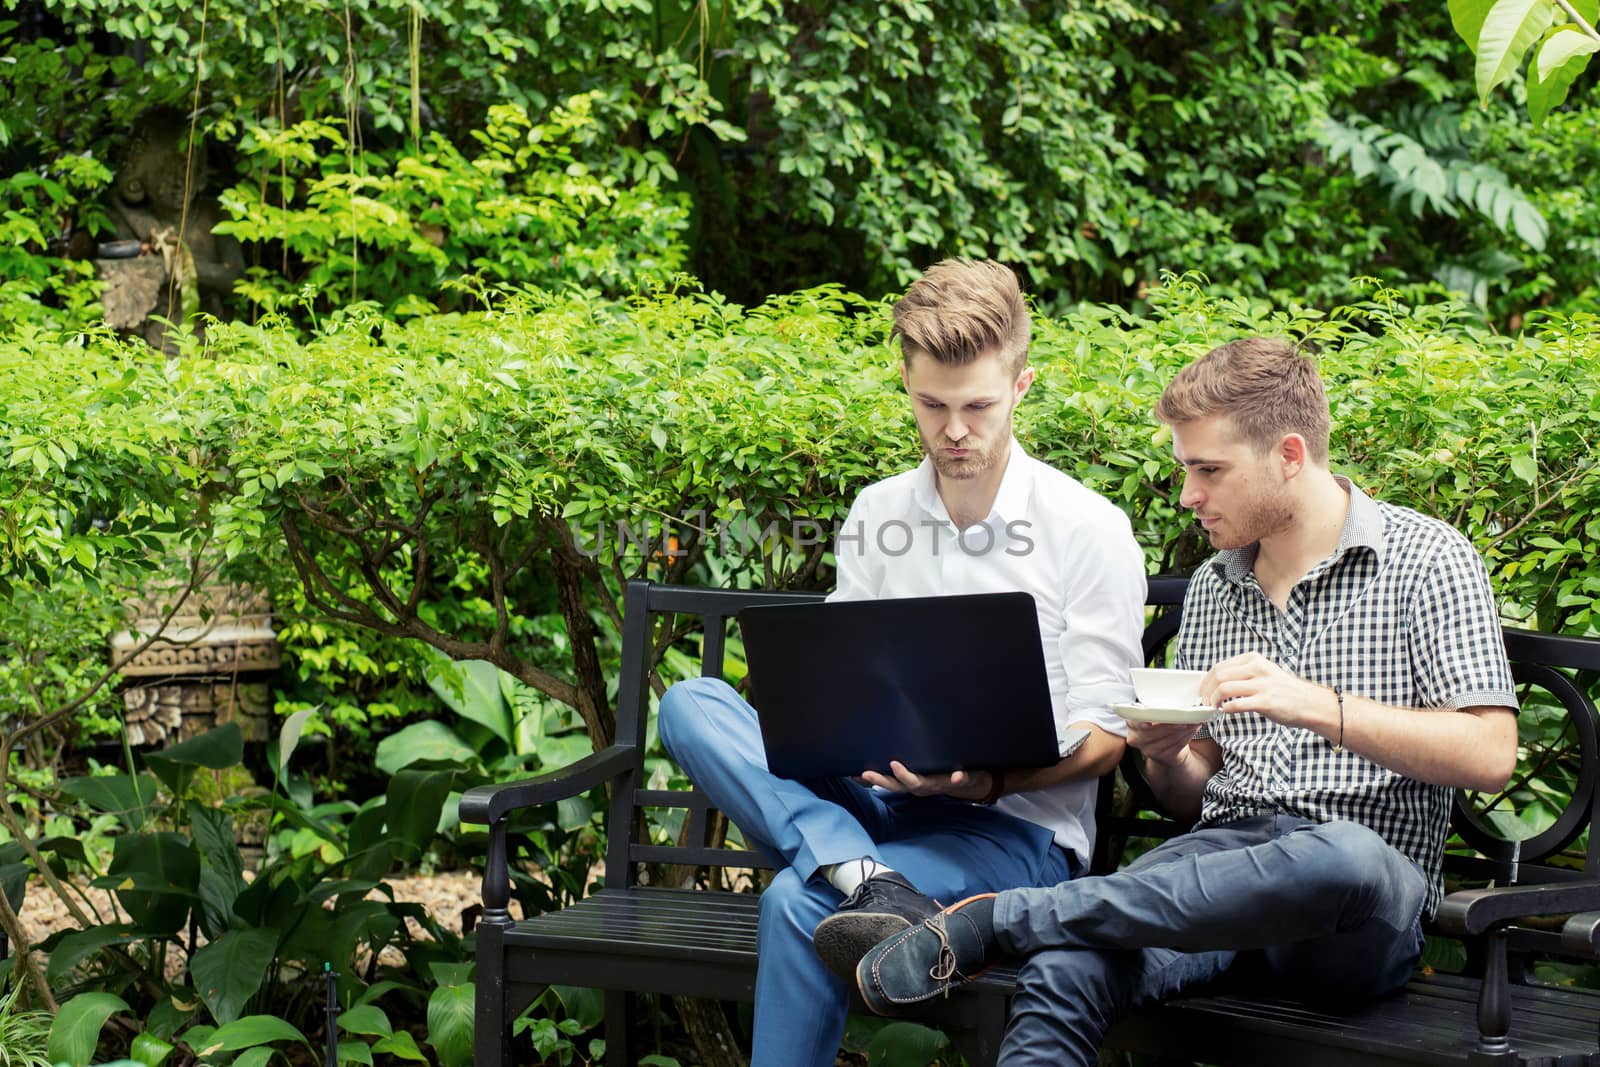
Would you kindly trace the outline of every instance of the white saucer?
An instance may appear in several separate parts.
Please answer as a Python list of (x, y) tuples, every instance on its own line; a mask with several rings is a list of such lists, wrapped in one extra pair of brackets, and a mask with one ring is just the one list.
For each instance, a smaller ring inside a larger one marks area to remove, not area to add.
[(1220, 714), (1220, 709), (1212, 706), (1165, 707), (1135, 703), (1115, 703), (1110, 706), (1112, 711), (1127, 720), (1138, 722), (1196, 724), (1209, 722)]

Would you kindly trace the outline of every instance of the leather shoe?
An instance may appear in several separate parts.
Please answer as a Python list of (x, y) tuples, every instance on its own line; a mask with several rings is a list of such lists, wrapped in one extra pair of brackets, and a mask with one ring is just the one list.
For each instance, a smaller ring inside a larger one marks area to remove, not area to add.
[(938, 912), (938, 902), (917, 891), (903, 876), (895, 872), (885, 872), (862, 881), (831, 915), (823, 919), (814, 932), (813, 941), (816, 952), (834, 973), (847, 980), (853, 977), (857, 965), (868, 950), (887, 938), (919, 923)]
[(960, 902), (892, 936), (868, 951), (856, 968), (856, 982), (864, 1002), (878, 1015), (898, 1015), (922, 1002), (948, 994), (949, 990), (978, 976), (990, 965), (994, 942), (993, 929), (984, 929), (961, 909), (975, 901), (992, 898), (995, 894), (980, 894)]

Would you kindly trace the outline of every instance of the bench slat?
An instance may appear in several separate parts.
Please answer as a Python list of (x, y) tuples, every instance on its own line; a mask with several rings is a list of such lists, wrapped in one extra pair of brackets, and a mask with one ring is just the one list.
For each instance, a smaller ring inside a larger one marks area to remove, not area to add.
[[(1204, 1057), (1226, 1051), (1229, 1062), (1281, 1063), (1291, 1047), (1298, 1063), (1344, 1062), (1355, 1052), (1375, 1063), (1465, 1065), (1476, 1048), (1477, 980), (1435, 973), (1415, 980), (1400, 994), (1347, 1013), (1320, 1009), (1292, 999), (1232, 995), (1191, 998), (1141, 1011), (1120, 1023), (1107, 1038), (1110, 1045), (1152, 1055)], [(754, 971), (759, 900), (755, 894), (638, 888), (626, 891), (604, 890), (568, 908), (517, 923), (506, 934), (506, 946), (530, 951), (554, 967), (568, 953), (591, 962), (621, 953), (630, 961), (694, 963)], [(1519, 985), (1512, 990), (1512, 1045), (1525, 1063), (1554, 1066), (1579, 1047), (1597, 1050), (1575, 1062), (1600, 1065), (1600, 992)], [(1004, 994), (1014, 988), (1017, 964), (1003, 961), (974, 984), (977, 993)], [(644, 985), (647, 972), (622, 975), (602, 984), (626, 987)], [(1313, 1046), (1324, 1052), (1307, 1056)]]
[[(1402, 993), (1347, 1013), (1319, 1009), (1288, 999), (1257, 996), (1219, 996), (1184, 999), (1137, 1013), (1114, 1027), (1107, 1044), (1156, 1056), (1180, 1054), (1200, 1059), (1226, 1054), (1228, 1062), (1281, 1062), (1286, 1047), (1294, 1047), (1297, 1063), (1348, 1062), (1351, 1053), (1360, 1053), (1364, 1062), (1457, 1065), (1468, 1063), (1477, 1048), (1477, 981), (1459, 976), (1437, 974), (1413, 980)], [(1576, 1062), (1600, 1064), (1596, 1035), (1600, 1027), (1600, 994), (1580, 990), (1517, 986), (1512, 988), (1511, 1046), (1525, 1063), (1553, 1062), (1578, 1055)], [(1240, 1056), (1246, 1045), (1260, 1048), (1260, 1056)], [(1301, 1056), (1315, 1048), (1325, 1049), (1320, 1055)], [(1587, 1046), (1589, 1055), (1574, 1054)]]

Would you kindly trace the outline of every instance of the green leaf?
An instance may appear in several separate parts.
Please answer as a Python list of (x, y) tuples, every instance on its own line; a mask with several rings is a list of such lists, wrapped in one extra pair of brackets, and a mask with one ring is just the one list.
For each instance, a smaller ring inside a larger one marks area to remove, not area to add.
[(250, 1015), (218, 1028), (210, 1037), (205, 1050), (235, 1051), (285, 1040), (295, 1040), (310, 1047), (310, 1043), (300, 1031), (288, 1022), (278, 1017), (269, 1015)]
[(69, 972), (74, 966), (108, 946), (130, 942), (138, 938), (137, 928), (131, 924), (112, 924), (92, 927), (65, 935), (55, 945), (50, 954), (46, 975), (51, 980), (57, 979)]
[(113, 1013), (130, 1011), (126, 1002), (114, 994), (102, 992), (91, 992), (78, 995), (62, 1005), (52, 1024), (47, 1045), (47, 1053), (52, 1063), (86, 1064), (91, 1062), (102, 1028)]
[(390, 1037), (394, 1032), (385, 1012), (374, 1005), (362, 1005), (350, 1009), (342, 1013), (338, 1018), (338, 1024), (341, 1029), (349, 1033), (369, 1036)]
[(1537, 467), (1534, 458), (1526, 452), (1512, 457), (1510, 464), (1513, 474), (1521, 480), (1531, 485), (1535, 483), (1537, 475)]
[(432, 656), (433, 668), (427, 672), (428, 684), (440, 698), (461, 716), (484, 725), (510, 746), (513, 732), (512, 712), (503, 697), (500, 681), (500, 669), (493, 664), (482, 660), (452, 661), (438, 652)]
[(1600, 50), (1600, 42), (1576, 29), (1569, 27), (1563, 27), (1558, 29), (1545, 40), (1538, 51), (1535, 63), (1540, 80), (1547, 80), (1552, 72), (1576, 56), (1592, 54)]
[(1600, 46), (1586, 35), (1569, 27), (1557, 30), (1541, 44), (1529, 66), (1527, 77), (1527, 94), (1530, 119), (1535, 126), (1541, 126), (1551, 112), (1565, 101), (1572, 86), (1588, 66), (1595, 48)]
[(240, 1053), (232, 1062), (232, 1067), (265, 1067), (274, 1057), (283, 1055), (271, 1047), (262, 1046), (249, 1049)]
[(196, 952), (191, 961), (190, 970), (197, 991), (218, 1024), (225, 1025), (237, 1021), (247, 1003), (261, 987), (276, 951), (278, 936), (275, 931), (259, 929), (229, 931)]
[(198, 888), (200, 869), (199, 856), (190, 840), (177, 833), (125, 834), (116, 838), (107, 877), (96, 880), (96, 884), (108, 884), (115, 889), (119, 901), (143, 931), (159, 935), (174, 934), (183, 926)]
[(410, 1061), (428, 1063), (426, 1055), (418, 1048), (412, 1035), (407, 1031), (402, 1030), (378, 1041), (373, 1047), (373, 1053), (386, 1054)]
[(372, 1048), (367, 1043), (359, 1041), (341, 1041), (338, 1047), (338, 1060), (339, 1064), (352, 1063), (358, 1063), (370, 1066), (374, 1062)]
[(429, 761), (467, 764), (477, 756), (476, 751), (445, 725), (435, 721), (429, 720), (412, 724), (380, 741), (373, 760), (378, 769), (392, 776), (415, 762)]
[(577, 1021), (582, 1030), (589, 1030), (599, 1025), (604, 1019), (604, 991), (592, 988), (555, 985), (550, 990), (559, 998), (567, 1016)]
[(452, 772), (404, 770), (391, 779), (387, 793), (385, 809), (385, 821), (391, 840), (403, 858), (418, 858), (435, 837), (444, 802), (450, 792), (454, 777)]
[(243, 755), (243, 741), (239, 726), (234, 722), (219, 727), (146, 757), (150, 769), (159, 777), (175, 797), (183, 797), (195, 767), (218, 769), (234, 766), (241, 762)]
[(1475, 54), (1478, 50), (1478, 43), (1481, 30), (1486, 17), (1494, 4), (1494, 0), (1449, 0), (1448, 6), (1453, 26), (1458, 34)]
[(868, 1062), (873, 1067), (924, 1067), (938, 1058), (938, 1054), (949, 1046), (949, 1038), (941, 1032), (919, 1024), (897, 1020), (877, 1032), (868, 1048), (867, 1054)]
[(1486, 106), (1489, 94), (1519, 66), (1524, 56), (1552, 24), (1555, 6), (1552, 0), (1496, 0), (1483, 21), (1477, 46), (1476, 82), (1481, 104)]
[(158, 797), (159, 787), (156, 777), (143, 773), (135, 778), (125, 774), (116, 775), (69, 778), (60, 783), (60, 791), (83, 801), (99, 811), (113, 814), (126, 829), (137, 831), (142, 829), (151, 814), (150, 809)]
[(203, 862), (242, 881), (243, 860), (233, 833), (232, 819), (228, 813), (191, 800), (187, 806), (192, 835)]
[(427, 1009), (428, 1043), (436, 1049), (441, 1067), (466, 1067), (472, 1061), (475, 986), (472, 982), (461, 985), (438, 987), (430, 996)]
[(1513, 227), (1519, 236), (1535, 251), (1543, 251), (1548, 235), (1548, 224), (1543, 215), (1529, 201), (1521, 200), (1513, 206), (1511, 218)]
[(285, 774), (289, 760), (297, 747), (306, 723), (314, 713), (315, 709), (305, 709), (291, 715), (285, 722), (278, 737), (276, 772), (280, 777)]
[(134, 1037), (130, 1049), (130, 1058), (146, 1067), (161, 1067), (174, 1050), (175, 1046), (147, 1032), (142, 1032)]

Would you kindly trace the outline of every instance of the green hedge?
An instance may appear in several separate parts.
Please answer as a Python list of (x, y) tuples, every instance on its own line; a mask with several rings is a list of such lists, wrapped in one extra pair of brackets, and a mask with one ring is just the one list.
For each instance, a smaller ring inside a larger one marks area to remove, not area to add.
[[(621, 303), (577, 294), (511, 293), (487, 313), (416, 317), (402, 325), (358, 308), (331, 318), (309, 341), (271, 323), (213, 325), (203, 350), (173, 361), (100, 335), (17, 334), (0, 341), (0, 580), (40, 586), (68, 567), (90, 576), (143, 562), (157, 546), (220, 544), (236, 569), (277, 590), (300, 584), (312, 606), (384, 634), (420, 638), (458, 657), (490, 659), (552, 698), (581, 709), (597, 743), (612, 728), (606, 671), (621, 578), (641, 573), (683, 581), (823, 588), (832, 582), (825, 546), (801, 520), (830, 524), (863, 486), (916, 460), (914, 431), (885, 332), (888, 308), (828, 287), (745, 308), (691, 288)], [(1215, 299), (1183, 280), (1159, 292), (1148, 318), (1105, 306), (1038, 323), (1033, 358), (1040, 377), (1019, 416), (1019, 435), (1031, 450), (1117, 500), (1131, 515), (1153, 571), (1191, 566), (1205, 550), (1178, 501), (1169, 436), (1148, 414), (1161, 387), (1178, 368), (1214, 345), (1253, 331), (1302, 337), (1318, 347), (1334, 400), (1334, 463), (1378, 496), (1449, 519), (1486, 553), (1509, 619), (1547, 629), (1600, 630), (1600, 566), (1594, 559), (1600, 479), (1591, 447), (1600, 433), (1600, 336), (1589, 316), (1540, 320), (1516, 338), (1485, 333), (1449, 307), (1405, 308), (1386, 292), (1328, 314)], [(758, 532), (776, 521), (777, 536), (741, 548), (736, 538), (698, 536), (685, 519), (700, 515)], [(652, 533), (650, 548), (614, 537), (619, 521)]]

